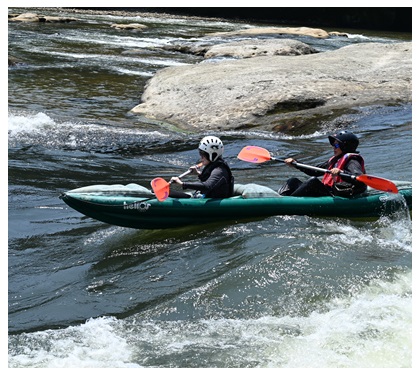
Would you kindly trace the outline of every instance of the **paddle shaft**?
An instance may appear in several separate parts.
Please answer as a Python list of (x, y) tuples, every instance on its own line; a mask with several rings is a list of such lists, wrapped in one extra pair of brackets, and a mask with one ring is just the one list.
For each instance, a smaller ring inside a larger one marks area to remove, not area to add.
[(191, 173), (191, 169), (188, 170), (184, 172), (184, 173), (177, 177), (180, 179), (187, 175)]
[[(189, 169), (180, 175), (177, 177), (180, 179), (191, 173), (192, 171), (193, 170)], [(201, 167), (202, 165), (202, 163), (200, 163), (195, 166), (197, 167)], [(173, 182), (171, 181), (167, 182), (170, 184)]]
[[(303, 164), (302, 164), (295, 161), (291, 164), (298, 167), (307, 169), (324, 173), (331, 173), (331, 171), (330, 170), (317, 167)], [(354, 180), (358, 179), (357, 178), (357, 176), (341, 172), (338, 174), (345, 177), (348, 177)], [(273, 157), (271, 157), (271, 160), (277, 161), (285, 163), (285, 160), (280, 159)]]

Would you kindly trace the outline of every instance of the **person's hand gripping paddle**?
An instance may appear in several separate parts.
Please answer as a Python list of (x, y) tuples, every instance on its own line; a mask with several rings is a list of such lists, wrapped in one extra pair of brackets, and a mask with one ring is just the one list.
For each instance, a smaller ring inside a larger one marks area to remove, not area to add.
[[(156, 197), (159, 201), (164, 201), (169, 197), (171, 181), (169, 182), (165, 181), (163, 178), (159, 177), (154, 179), (151, 182), (151, 186), (154, 193)], [(189, 169), (187, 171), (182, 174), (178, 176), (178, 178), (182, 178), (187, 175), (191, 173), (192, 171), (193, 170)], [(203, 163), (200, 163), (195, 166), (197, 167), (201, 167)]]

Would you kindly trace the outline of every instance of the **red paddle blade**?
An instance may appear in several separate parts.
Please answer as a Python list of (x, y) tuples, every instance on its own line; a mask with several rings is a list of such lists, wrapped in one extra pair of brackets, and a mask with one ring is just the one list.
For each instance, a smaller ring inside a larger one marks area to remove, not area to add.
[(268, 150), (265, 149), (257, 146), (245, 146), (240, 152), (237, 157), (241, 160), (248, 162), (255, 163), (262, 163), (271, 160), (271, 156)]
[(156, 178), (151, 181), (151, 186), (156, 196), (156, 197), (159, 201), (163, 201), (167, 199), (169, 195), (170, 189), (170, 184), (164, 180), (165, 179), (158, 177), (160, 178)]
[(356, 179), (361, 182), (375, 189), (393, 193), (398, 193), (398, 189), (396, 185), (391, 181), (386, 179), (373, 176), (364, 174), (363, 175), (357, 176)]

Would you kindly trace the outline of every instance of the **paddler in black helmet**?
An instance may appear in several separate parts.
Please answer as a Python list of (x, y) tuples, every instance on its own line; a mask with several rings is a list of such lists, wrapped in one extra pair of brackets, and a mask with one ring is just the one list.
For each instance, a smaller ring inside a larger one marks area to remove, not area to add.
[[(330, 144), (333, 148), (334, 155), (327, 161), (316, 166), (317, 167), (330, 170), (329, 174), (298, 167), (293, 164), (296, 160), (290, 157), (284, 160), (287, 165), (298, 169), (308, 175), (313, 176), (304, 182), (296, 178), (291, 178), (279, 189), (278, 194), (285, 196), (309, 196), (313, 197), (326, 196), (339, 196), (348, 197), (365, 192), (367, 188), (365, 184), (356, 180), (340, 175), (341, 172), (348, 174), (357, 176), (366, 173), (364, 164), (364, 160), (357, 150), (359, 143), (358, 137), (350, 131), (342, 131), (328, 137)], [(323, 176), (321, 181), (316, 177)]]

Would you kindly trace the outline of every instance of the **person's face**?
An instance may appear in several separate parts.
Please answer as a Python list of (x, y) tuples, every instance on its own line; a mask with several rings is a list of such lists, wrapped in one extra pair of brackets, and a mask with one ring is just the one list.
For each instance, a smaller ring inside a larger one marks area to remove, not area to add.
[(332, 146), (333, 146), (334, 156), (337, 156), (343, 153), (340, 147), (340, 146), (339, 142), (334, 142)]
[(200, 159), (203, 165), (205, 166), (209, 164), (210, 164), (210, 162), (206, 153), (201, 151), (199, 152), (200, 158)]

